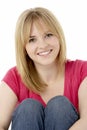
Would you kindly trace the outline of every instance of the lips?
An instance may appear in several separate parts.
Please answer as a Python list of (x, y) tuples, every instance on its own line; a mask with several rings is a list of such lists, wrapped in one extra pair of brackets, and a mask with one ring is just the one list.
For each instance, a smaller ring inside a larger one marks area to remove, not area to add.
[(40, 56), (45, 56), (51, 53), (52, 51), (52, 49), (49, 50), (43, 51), (42, 51), (38, 53), (36, 53)]

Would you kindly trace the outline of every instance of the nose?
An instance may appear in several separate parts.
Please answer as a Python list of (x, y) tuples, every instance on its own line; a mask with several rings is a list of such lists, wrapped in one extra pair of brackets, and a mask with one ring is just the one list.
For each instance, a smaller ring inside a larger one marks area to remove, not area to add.
[(39, 46), (40, 48), (44, 48), (47, 47), (48, 44), (47, 43), (44, 39), (45, 38), (39, 38)]

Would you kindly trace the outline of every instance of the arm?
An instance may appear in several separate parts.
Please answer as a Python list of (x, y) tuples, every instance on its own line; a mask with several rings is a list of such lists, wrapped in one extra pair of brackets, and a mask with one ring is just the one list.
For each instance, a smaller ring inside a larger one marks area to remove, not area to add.
[(15, 106), (17, 102), (17, 96), (15, 94), (6, 83), (2, 82), (0, 85), (0, 130), (7, 130), (9, 127), (11, 120), (12, 114), (15, 108)]
[(87, 130), (87, 76), (82, 82), (79, 89), (78, 94), (79, 105), (80, 119), (68, 130)]
[(4, 130), (6, 129), (0, 128), (0, 130)]

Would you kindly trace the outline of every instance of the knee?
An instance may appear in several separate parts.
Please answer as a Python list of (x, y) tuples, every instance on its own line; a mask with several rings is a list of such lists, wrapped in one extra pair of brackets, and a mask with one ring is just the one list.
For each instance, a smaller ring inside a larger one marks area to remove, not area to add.
[(74, 107), (70, 101), (64, 96), (57, 96), (53, 98), (48, 102), (48, 103), (45, 109), (45, 123), (46, 127), (49, 123), (49, 127), (50, 126), (49, 122), (53, 122), (51, 124), (53, 128), (58, 129), (58, 128), (63, 129), (69, 129), (76, 120), (78, 120), (78, 116), (76, 111)]
[(36, 114), (36, 116), (40, 114), (38, 113), (40, 113), (43, 111), (43, 107), (41, 103), (39, 101), (29, 98), (27, 99), (26, 99), (20, 103), (20, 104), (16, 109), (14, 113), (14, 114), (19, 116), (20, 115), (25, 116), (25, 117), (29, 115), (29, 116), (32, 115), (33, 116), (34, 114), (34, 118)]
[(70, 116), (72, 112), (72, 116), (74, 114), (75, 116), (76, 112), (76, 111), (71, 102), (64, 96), (57, 96), (53, 98), (48, 102), (46, 109), (46, 114), (47, 112), (51, 112), (51, 115), (52, 113), (55, 117), (56, 116), (60, 115), (64, 117), (65, 115), (69, 115), (70, 113)]
[[(55, 97), (54, 97), (49, 101), (47, 105), (47, 109), (51, 109), (51, 110), (55, 109), (61, 110), (66, 108), (68, 104), (69, 107), (70, 103), (69, 101), (66, 97), (62, 96), (57, 96)], [(62, 109), (60, 109), (60, 108), (61, 108)]]
[[(20, 130), (18, 129), (22, 130), (21, 129), (23, 130), (26, 129), (28, 130), (29, 129), (34, 130), (32, 129), (36, 130), (34, 129), (40, 129), (37, 127), (39, 127), (38, 123), (39, 124), (41, 125), (41, 119), (42, 121), (44, 117), (44, 114), (43, 109), (44, 109), (42, 105), (39, 101), (33, 99), (27, 98), (29, 99), (26, 99), (21, 103), (20, 104), (15, 110), (12, 117), (12, 129), (16, 130), (16, 129)], [(43, 123), (42, 125), (43, 126)]]

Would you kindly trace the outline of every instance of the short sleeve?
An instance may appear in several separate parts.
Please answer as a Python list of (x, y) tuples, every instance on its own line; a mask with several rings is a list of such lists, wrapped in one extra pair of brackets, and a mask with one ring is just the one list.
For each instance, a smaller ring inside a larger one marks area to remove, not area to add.
[(81, 83), (87, 75), (87, 61), (80, 60), (76, 59), (78, 60), (72, 61), (69, 60), (66, 65), (66, 74), (65, 87), (64, 96), (66, 96), (72, 103), (76, 108), (78, 110), (79, 110), (78, 105), (78, 91)]
[(14, 67), (9, 70), (8, 71), (2, 80), (3, 81), (13, 90), (17, 97), (18, 97), (19, 91), (19, 87), (18, 83), (19, 75), (18, 75), (16, 67)]
[(84, 80), (84, 79), (87, 75), (87, 61), (82, 61), (81, 68), (81, 81)]

